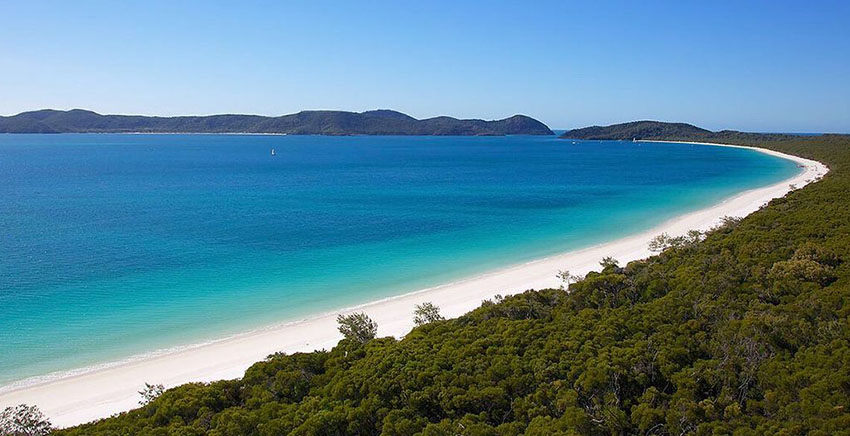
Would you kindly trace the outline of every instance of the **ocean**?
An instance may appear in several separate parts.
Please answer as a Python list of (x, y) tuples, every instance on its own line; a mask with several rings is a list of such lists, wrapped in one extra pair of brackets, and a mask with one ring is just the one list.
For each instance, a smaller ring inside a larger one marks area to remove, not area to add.
[(6, 135), (0, 135), (0, 386), (31, 377), (88, 366), (167, 348), (192, 344), (457, 280), (463, 277), (615, 239), (646, 230), (670, 218), (714, 204), (741, 191), (773, 184), (800, 171), (794, 163), (750, 150), (693, 145), (612, 141), (576, 141), (537, 136), (481, 137), (367, 137), (216, 135)]

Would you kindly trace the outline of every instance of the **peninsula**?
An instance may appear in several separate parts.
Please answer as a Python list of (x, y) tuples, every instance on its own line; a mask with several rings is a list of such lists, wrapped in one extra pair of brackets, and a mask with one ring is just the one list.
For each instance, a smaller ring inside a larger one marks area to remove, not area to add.
[(758, 142), (794, 139), (794, 135), (780, 134), (769, 134), (742, 132), (731, 130), (724, 130), (715, 132), (686, 123), (676, 123), (644, 120), (616, 124), (605, 126), (591, 126), (567, 131), (560, 136), (561, 139), (608, 140), (667, 140), (690, 141), (705, 141), (737, 143), (758, 141)]
[(0, 133), (221, 133), (319, 135), (436, 135), (451, 136), (554, 135), (544, 123), (524, 115), (516, 115), (500, 120), (460, 119), (444, 116), (425, 119), (417, 119), (403, 113), (391, 110), (376, 110), (357, 113), (342, 111), (305, 111), (277, 117), (232, 114), (201, 116), (187, 116), (165, 117), (130, 115), (103, 115), (88, 110), (76, 109), (65, 111), (46, 109), (0, 118)]

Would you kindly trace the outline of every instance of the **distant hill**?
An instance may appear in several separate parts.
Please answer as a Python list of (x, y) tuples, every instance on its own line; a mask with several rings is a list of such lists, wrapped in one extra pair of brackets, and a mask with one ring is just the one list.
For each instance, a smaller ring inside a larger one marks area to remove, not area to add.
[(571, 130), (562, 134), (559, 138), (568, 139), (613, 140), (630, 140), (634, 139), (643, 140), (655, 139), (660, 140), (703, 140), (751, 141), (756, 140), (763, 141), (791, 139), (794, 135), (778, 134), (766, 134), (750, 133), (727, 130), (715, 132), (685, 123), (674, 123), (655, 121), (636, 121), (606, 126), (594, 126)]
[(125, 115), (102, 115), (91, 111), (78, 109), (63, 111), (46, 109), (0, 118), (0, 133), (128, 133), (132, 132), (157, 133), (270, 133), (304, 135), (308, 134), (327, 135), (553, 135), (552, 131), (543, 123), (527, 116), (517, 115), (502, 120), (488, 121), (476, 119), (458, 119), (444, 116), (419, 120), (402, 113), (390, 110), (376, 110), (359, 113), (340, 111), (306, 111), (278, 117), (270, 117), (251, 115), (230, 115), (160, 117)]

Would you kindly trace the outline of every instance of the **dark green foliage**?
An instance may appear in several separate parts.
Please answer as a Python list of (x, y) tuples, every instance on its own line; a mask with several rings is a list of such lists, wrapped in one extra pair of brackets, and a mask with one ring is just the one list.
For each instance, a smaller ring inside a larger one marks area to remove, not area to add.
[(358, 343), (365, 343), (375, 338), (377, 334), (377, 324), (363, 312), (359, 312), (346, 315), (339, 314), (337, 318), (339, 332), (343, 335), (346, 340)]
[(36, 406), (32, 406), (22, 404), (8, 407), (0, 411), (0, 436), (42, 436), (50, 434), (53, 428), (50, 422)]
[(663, 435), (821, 435), (850, 434), (850, 171), (850, 136), (826, 136), (765, 144), (771, 148), (827, 162), (832, 171), (823, 180), (796, 191), (742, 220), (730, 220), (698, 241), (671, 245), (655, 257), (623, 266), (608, 260), (602, 269), (571, 285), (569, 294), (555, 289), (528, 292), (489, 303), (459, 318), (427, 324), (411, 331), (402, 341), (382, 337), (360, 345), (346, 340), (330, 351), (272, 357), (251, 367), (241, 380), (187, 385), (169, 390), (143, 408), (95, 423), (57, 432), (62, 435), (311, 435), (576, 435), (640, 434)]
[(714, 132), (684, 123), (674, 123), (655, 121), (637, 121), (606, 126), (595, 126), (571, 130), (564, 133), (560, 138), (567, 139), (610, 140), (683, 140), (700, 141), (727, 142), (740, 144), (744, 141), (755, 141), (759, 142), (794, 139), (794, 135), (778, 134), (762, 134), (750, 133), (727, 130)]
[(145, 387), (138, 392), (142, 398), (139, 402), (140, 405), (145, 405), (149, 403), (155, 399), (162, 394), (165, 390), (164, 385), (160, 384), (153, 384), (145, 383)]
[(360, 113), (337, 111), (306, 111), (278, 117), (268, 117), (249, 115), (230, 115), (163, 117), (104, 115), (89, 111), (76, 109), (68, 111), (45, 110), (23, 113), (8, 117), (0, 117), (0, 133), (105, 133), (136, 132), (159, 133), (267, 133), (345, 135), (517, 135), (521, 134), (542, 135), (553, 135), (552, 131), (541, 122), (523, 115), (517, 115), (501, 120), (492, 121), (476, 120), (460, 120), (449, 117), (440, 117), (418, 120), (401, 113), (389, 110), (379, 110)]
[(445, 319), (440, 313), (439, 307), (430, 302), (425, 302), (420, 304), (415, 305), (414, 316), (414, 325), (420, 326), (437, 321), (441, 321)]
[(564, 133), (561, 137), (563, 138), (596, 140), (601, 139), (627, 140), (638, 139), (667, 137), (684, 135), (691, 137), (696, 137), (712, 133), (709, 131), (689, 124), (681, 123), (670, 123), (654, 121), (637, 121), (633, 122), (618, 124), (609, 126), (594, 126), (571, 130)]

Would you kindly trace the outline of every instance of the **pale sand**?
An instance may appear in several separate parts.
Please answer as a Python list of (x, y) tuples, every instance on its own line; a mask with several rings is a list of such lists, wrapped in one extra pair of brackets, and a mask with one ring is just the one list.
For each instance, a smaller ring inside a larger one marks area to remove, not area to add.
[[(62, 427), (86, 422), (137, 407), (140, 397), (137, 392), (146, 382), (164, 384), (167, 388), (189, 382), (237, 378), (252, 364), (275, 352), (282, 351), (288, 353), (332, 348), (341, 337), (336, 330), (336, 313), (329, 313), (312, 318), (247, 333), (205, 344), (130, 360), (76, 374), (29, 381), (0, 389), (0, 408), (20, 403), (37, 404), (55, 425)], [(744, 192), (711, 207), (675, 218), (646, 232), (611, 242), (506, 268), (445, 285), (370, 303), (339, 312), (364, 311), (379, 324), (378, 335), (402, 337), (413, 327), (412, 314), (415, 304), (428, 301), (438, 305), (446, 317), (457, 317), (479, 306), (483, 300), (492, 298), (497, 294), (507, 295), (531, 289), (540, 289), (561, 286), (555, 274), (560, 270), (568, 270), (575, 275), (598, 269), (598, 262), (605, 256), (612, 256), (622, 264), (651, 256), (647, 243), (655, 236), (665, 232), (675, 237), (693, 229), (706, 230), (718, 224), (723, 216), (743, 217), (755, 211), (770, 200), (785, 195), (793, 186), (800, 187), (818, 179), (828, 172), (826, 166), (818, 162), (761, 149), (756, 150), (795, 161), (805, 169), (799, 175), (771, 186)]]

